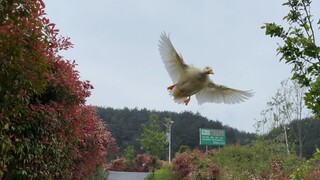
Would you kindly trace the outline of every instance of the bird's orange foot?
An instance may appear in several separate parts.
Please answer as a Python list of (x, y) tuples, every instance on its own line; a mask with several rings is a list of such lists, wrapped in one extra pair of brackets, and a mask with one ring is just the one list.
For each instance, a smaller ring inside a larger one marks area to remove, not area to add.
[(172, 90), (176, 85), (174, 83), (174, 85), (167, 87), (167, 90)]
[(189, 96), (185, 101), (184, 99), (185, 105), (188, 105), (189, 101), (190, 103), (191, 97)]

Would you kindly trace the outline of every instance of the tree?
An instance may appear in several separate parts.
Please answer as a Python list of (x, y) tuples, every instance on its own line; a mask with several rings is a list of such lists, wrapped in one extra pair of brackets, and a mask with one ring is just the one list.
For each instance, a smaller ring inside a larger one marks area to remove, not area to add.
[(164, 150), (167, 145), (168, 144), (166, 135), (164, 131), (162, 131), (160, 127), (157, 123), (158, 119), (157, 115), (153, 114), (149, 116), (149, 123), (147, 127), (145, 124), (142, 124), (142, 126), (143, 132), (142, 137), (140, 140), (141, 145), (141, 149), (146, 151), (146, 153), (154, 157), (159, 157), (163, 154)]
[(0, 147), (0, 179), (88, 179), (98, 165), (103, 163), (108, 151), (115, 146), (115, 142), (107, 128), (96, 115), (93, 108), (85, 106), (85, 99), (90, 96), (91, 84), (87, 81), (80, 81), (79, 72), (75, 70), (75, 62), (63, 58), (59, 53), (72, 47), (71, 39), (60, 36), (53, 23), (45, 17), (45, 3), (41, 0), (14, 0), (0, 1)]
[(126, 168), (130, 170), (134, 170), (133, 169), (135, 162), (135, 150), (133, 146), (129, 146), (124, 150), (124, 154), (125, 164)]
[[(320, 117), (320, 48), (316, 41), (316, 30), (320, 29), (315, 27), (315, 23), (311, 14), (311, 0), (288, 0), (283, 5), (289, 7), (289, 13), (284, 18), (288, 23), (288, 27), (283, 26), (272, 23), (267, 23), (261, 28), (264, 28), (267, 36), (276, 37), (283, 39), (283, 44), (278, 47), (277, 51), (281, 56), (280, 61), (284, 60), (287, 63), (293, 65), (292, 70), (293, 74), (292, 78), (297, 80), (300, 85), (308, 87), (308, 92), (306, 92), (305, 101), (306, 105), (311, 109), (312, 109), (314, 114)], [(320, 18), (317, 22), (318, 27), (320, 24)]]
[[(272, 128), (281, 128), (286, 145), (288, 154), (290, 153), (289, 149), (288, 134), (289, 129), (288, 126), (290, 123), (294, 126), (290, 130), (294, 135), (295, 138), (298, 142), (299, 150), (299, 154), (302, 158), (302, 146), (308, 131), (310, 126), (311, 124), (311, 120), (309, 121), (307, 126), (303, 125), (307, 122), (302, 119), (309, 116), (309, 112), (306, 107), (304, 103), (304, 97), (306, 89), (305, 87), (301, 87), (296, 81), (292, 81), (288, 79), (281, 82), (281, 88), (277, 90), (277, 93), (273, 96), (271, 101), (267, 102), (267, 108), (261, 112), (263, 117), (261, 121), (258, 121), (259, 126), (261, 127), (270, 122)], [(276, 139), (281, 140), (281, 136), (278, 135)]]

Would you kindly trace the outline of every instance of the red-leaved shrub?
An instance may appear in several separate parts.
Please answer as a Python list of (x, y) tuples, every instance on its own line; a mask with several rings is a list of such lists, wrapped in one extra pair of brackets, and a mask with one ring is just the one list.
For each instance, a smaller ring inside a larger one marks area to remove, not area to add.
[(220, 168), (219, 170), (219, 165), (215, 163), (213, 164), (212, 164), (209, 170), (210, 172), (210, 177), (211, 179), (215, 179), (219, 176)]
[(155, 163), (155, 168), (160, 168), (162, 164), (162, 162), (158, 159), (154, 159), (150, 156), (146, 154), (137, 154), (135, 158), (135, 160), (133, 168), (131, 167), (126, 166), (126, 160), (123, 158), (118, 158), (114, 160), (113, 160), (105, 165), (106, 170), (121, 171), (125, 171), (144, 172), (151, 172), (153, 169), (154, 161)]
[(316, 169), (312, 171), (304, 175), (303, 174), (303, 179), (310, 180), (319, 180), (320, 178), (320, 169)]
[(217, 163), (212, 162), (210, 158), (204, 153), (198, 150), (195, 150), (191, 152), (185, 152), (177, 154), (173, 160), (173, 170), (179, 179), (191, 179), (189, 180), (198, 179), (211, 179), (209, 180), (217, 179), (219, 175), (219, 167)]
[(191, 160), (190, 155), (185, 152), (183, 153), (177, 154), (173, 160), (173, 169), (180, 178), (187, 177), (190, 172), (194, 171), (195, 167), (194, 166), (191, 162)]
[(111, 161), (109, 166), (107, 170), (120, 171), (125, 171), (125, 166), (124, 161), (126, 161), (122, 158), (118, 158), (116, 159), (115, 159)]
[(75, 115), (76, 119), (73, 122), (74, 130), (79, 138), (78, 145), (75, 151), (76, 157), (74, 161), (75, 167), (73, 173), (73, 179), (89, 178), (92, 173), (96, 170), (97, 166), (103, 164), (107, 155), (108, 150), (116, 150), (115, 141), (112, 137), (105, 124), (96, 116), (94, 111), (92, 107), (85, 106), (76, 110)]
[(149, 172), (149, 170), (151, 170), (152, 161), (152, 157), (148, 155), (144, 154), (137, 154), (136, 157), (134, 169), (135, 172)]
[(115, 142), (107, 128), (95, 114), (93, 108), (85, 106), (86, 98), (90, 96), (91, 84), (87, 81), (81, 81), (79, 72), (75, 69), (76, 65), (74, 61), (67, 60), (58, 54), (62, 51), (73, 47), (69, 39), (59, 35), (59, 30), (55, 28), (55, 24), (46, 17), (44, 0), (28, 0), (6, 1), (0, 1), (0, 110), (0, 179), (87, 179), (95, 171), (96, 167), (104, 161), (109, 150), (115, 147)]

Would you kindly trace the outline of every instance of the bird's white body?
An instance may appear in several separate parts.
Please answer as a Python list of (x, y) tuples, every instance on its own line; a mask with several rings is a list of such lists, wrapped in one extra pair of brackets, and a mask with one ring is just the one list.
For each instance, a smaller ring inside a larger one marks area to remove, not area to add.
[(208, 74), (204, 73), (199, 69), (193, 66), (189, 66), (185, 71), (186, 71), (180, 78), (176, 85), (173, 89), (172, 95), (173, 95), (175, 101), (181, 101), (181, 99), (185, 99), (187, 97), (195, 94), (202, 90), (210, 81)]
[(186, 106), (188, 104), (192, 95), (196, 95), (196, 98), (199, 104), (207, 102), (232, 104), (242, 102), (252, 96), (254, 94), (250, 91), (244, 91), (231, 88), (221, 85), (216, 84), (209, 78), (209, 74), (213, 74), (213, 70), (209, 67), (206, 67), (202, 70), (192, 65), (188, 65), (184, 63), (183, 58), (177, 53), (172, 44), (168, 36), (164, 33), (163, 33), (159, 42), (159, 49), (161, 57), (168, 72), (173, 82), (173, 85), (168, 87), (168, 89), (176, 102), (180, 103), (185, 102)]

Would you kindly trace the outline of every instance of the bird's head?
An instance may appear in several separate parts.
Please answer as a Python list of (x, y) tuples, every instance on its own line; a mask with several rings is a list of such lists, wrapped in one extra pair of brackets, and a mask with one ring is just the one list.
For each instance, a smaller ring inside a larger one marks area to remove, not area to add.
[(206, 74), (214, 74), (214, 73), (211, 67), (207, 66), (205, 68), (204, 66), (203, 72)]

